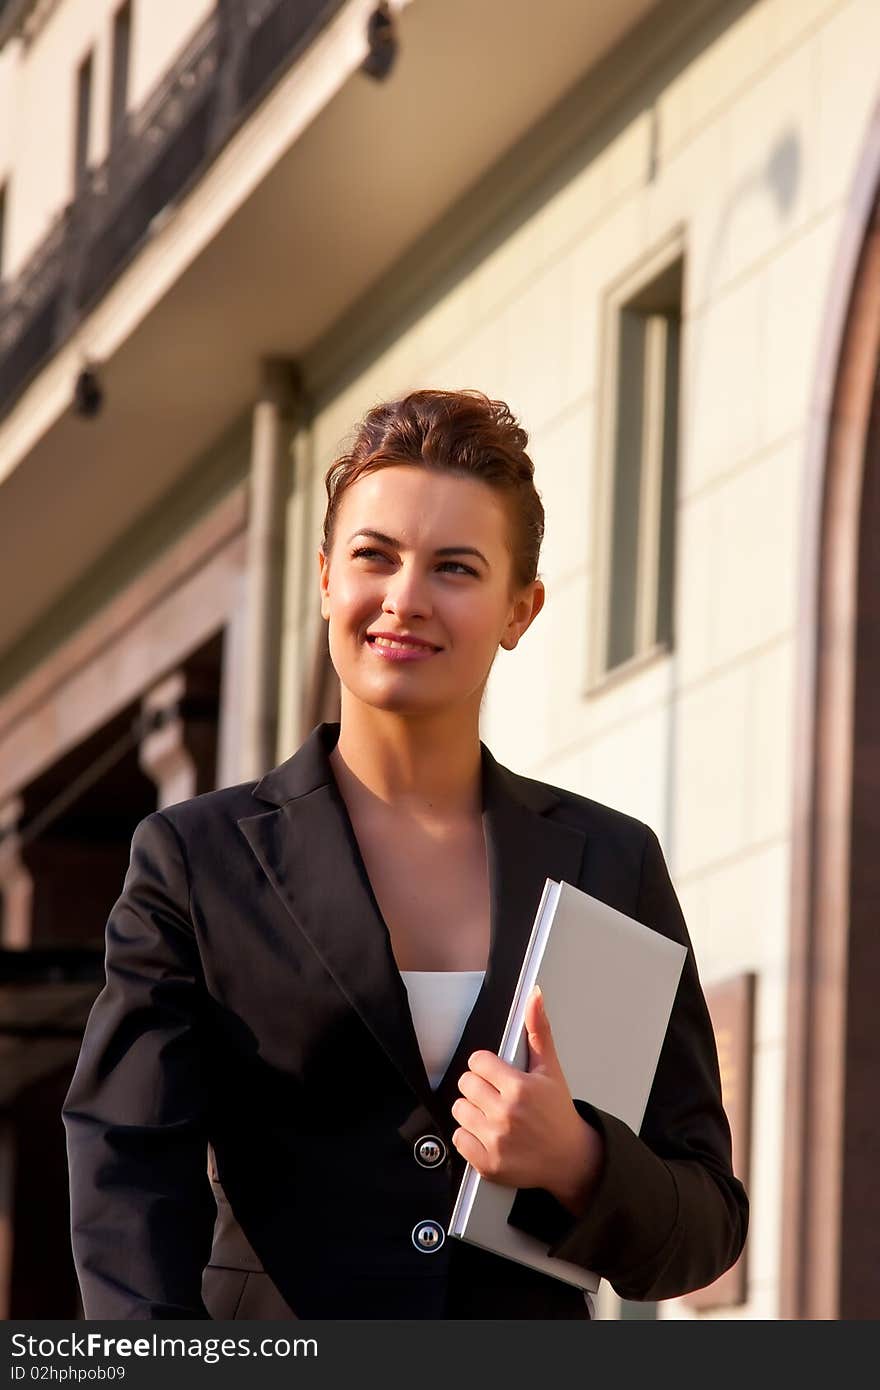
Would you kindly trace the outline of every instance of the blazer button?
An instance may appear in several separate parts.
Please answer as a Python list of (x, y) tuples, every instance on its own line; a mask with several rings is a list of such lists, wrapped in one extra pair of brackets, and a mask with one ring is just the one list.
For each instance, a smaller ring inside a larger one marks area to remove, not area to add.
[(417, 1162), (423, 1167), (432, 1168), (439, 1166), (444, 1160), (446, 1156), (446, 1147), (442, 1139), (434, 1135), (426, 1135), (416, 1141), (414, 1147), (414, 1154)]
[(417, 1250), (426, 1253), (433, 1253), (440, 1249), (445, 1239), (445, 1233), (441, 1225), (437, 1221), (429, 1220), (417, 1223), (412, 1232), (412, 1240)]

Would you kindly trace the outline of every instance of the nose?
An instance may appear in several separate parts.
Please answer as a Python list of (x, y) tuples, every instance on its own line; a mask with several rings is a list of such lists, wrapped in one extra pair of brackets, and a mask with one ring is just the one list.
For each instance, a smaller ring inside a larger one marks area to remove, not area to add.
[(420, 573), (416, 565), (403, 563), (396, 572), (388, 578), (382, 607), (383, 612), (396, 615), (402, 621), (429, 617), (432, 611), (430, 588), (427, 578)]

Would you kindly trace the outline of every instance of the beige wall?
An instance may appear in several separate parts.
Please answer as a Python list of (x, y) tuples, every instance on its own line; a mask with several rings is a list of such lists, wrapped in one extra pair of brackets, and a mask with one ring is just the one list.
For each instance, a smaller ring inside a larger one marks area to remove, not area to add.
[[(669, 858), (705, 981), (750, 968), (759, 973), (749, 1302), (733, 1316), (775, 1317), (778, 1306), (786, 959), (791, 825), (793, 680), (802, 470), (814, 364), (843, 208), (871, 109), (880, 96), (880, 6), (873, 0), (761, 0), (669, 81), (656, 107), (656, 167), (651, 171), (652, 113), (633, 100), (616, 135), (418, 319), (325, 403), (300, 454), (300, 485), (291, 505), (281, 756), (296, 746), (295, 712), (307, 648), (318, 622), (314, 558), (324, 504), (322, 475), (341, 438), (371, 402), (416, 385), (475, 386), (506, 399), (528, 427), (548, 521), (542, 571), (549, 593), (546, 608), (515, 653), (500, 653), (490, 680), (482, 734), (502, 762), (636, 814), (656, 828)], [(590, 548), (601, 358), (600, 311), (603, 292), (681, 225), (686, 237), (686, 328), (675, 651), (598, 694), (585, 691), (593, 565)], [(671, 1302), (662, 1316), (690, 1316), (685, 1306)]]
[[(0, 183), (8, 185), (4, 262), (5, 276), (12, 276), (35, 248), (72, 195), (76, 72), (83, 57), (94, 49), (91, 160), (99, 163), (106, 154), (109, 132), (110, 76), (113, 18), (120, 0), (68, 0), (54, 8), (29, 45), (11, 40), (0, 55)], [(213, 7), (213, 0), (133, 0), (132, 60), (129, 81), (129, 104), (139, 105)]]

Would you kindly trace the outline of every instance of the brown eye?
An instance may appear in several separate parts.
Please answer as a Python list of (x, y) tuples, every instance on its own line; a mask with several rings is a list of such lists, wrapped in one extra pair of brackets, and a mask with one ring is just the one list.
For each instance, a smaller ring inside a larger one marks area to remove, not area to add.
[(351, 558), (368, 557), (388, 558), (379, 551), (369, 547), (362, 547), (352, 551)]
[(478, 577), (478, 572), (473, 568), (460, 562), (452, 561), (443, 562), (441, 568), (445, 568), (450, 565), (460, 572), (476, 577)]

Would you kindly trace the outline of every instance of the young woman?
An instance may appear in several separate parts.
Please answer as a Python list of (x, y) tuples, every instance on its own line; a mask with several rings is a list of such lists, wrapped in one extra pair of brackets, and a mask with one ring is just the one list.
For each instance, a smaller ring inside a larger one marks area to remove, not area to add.
[(579, 1289), (445, 1235), (465, 1163), (517, 1191), (509, 1220), (545, 1241), (551, 1253), (602, 1274), (627, 1299), (665, 1299), (711, 1282), (740, 1255), (747, 1226), (747, 1197), (733, 1173), (713, 1035), (690, 948), (640, 1136), (568, 1089), (539, 996), (528, 1001), (529, 1071), (520, 1073), (495, 1055), (545, 877), (568, 881), (689, 947), (688, 936), (656, 836), (643, 823), (581, 796), (502, 768), (479, 738), (480, 700), (499, 648), (512, 651), (541, 611), (545, 588), (536, 575), (544, 521), (525, 436), (506, 406), (475, 392), (421, 391), (371, 410), (327, 476), (328, 505), (319, 557), (321, 609), (341, 690), (341, 722), (318, 725), (295, 755), (257, 782), (213, 792), (151, 815), (136, 828), (125, 886), (107, 924), (106, 986), (93, 1008), (64, 1110), (70, 1166), (73, 1246), (87, 1317), (589, 1318), (591, 1306)]

